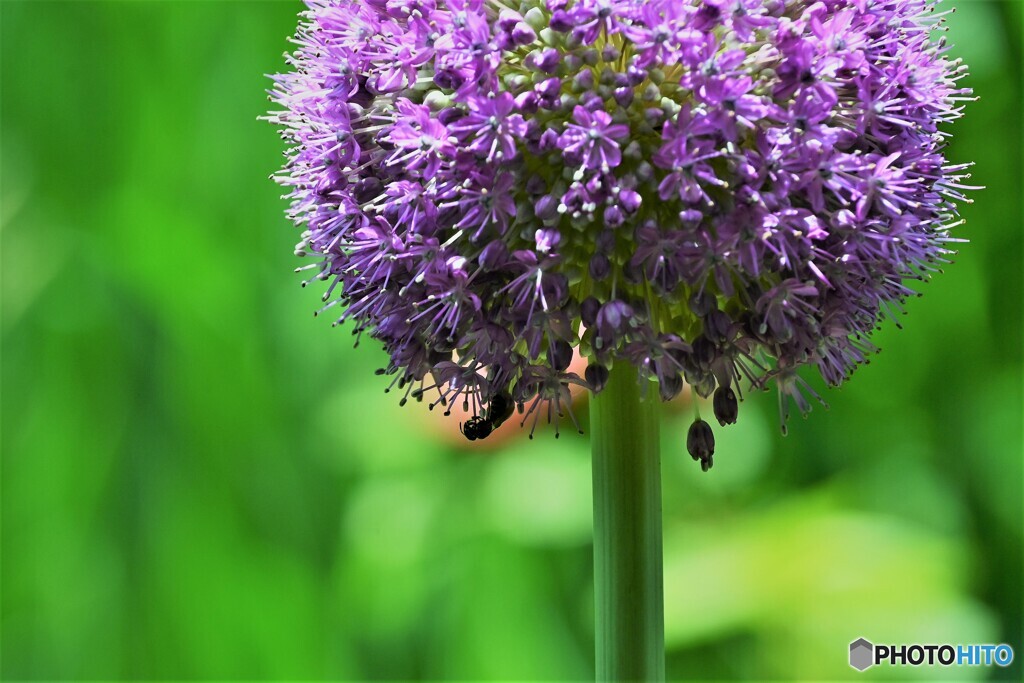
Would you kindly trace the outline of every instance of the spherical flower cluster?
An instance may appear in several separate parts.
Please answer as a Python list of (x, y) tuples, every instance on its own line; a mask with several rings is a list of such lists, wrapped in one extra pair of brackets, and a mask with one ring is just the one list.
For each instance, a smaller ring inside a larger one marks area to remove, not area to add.
[[(784, 423), (790, 401), (806, 412), (809, 388), (796, 371), (814, 365), (828, 384), (837, 385), (875, 350), (868, 337), (882, 317), (900, 311), (911, 281), (925, 279), (947, 258), (965, 166), (946, 162), (941, 124), (957, 117), (970, 92), (956, 84), (965, 71), (933, 36), (942, 20), (926, 0), (519, 0), (309, 0), (287, 74), (276, 76), (271, 97), (285, 109), (270, 116), (293, 146), (279, 181), (290, 188), (292, 218), (305, 229), (296, 252), (316, 258), (307, 268), (327, 285), (322, 312), (339, 306), (340, 318), (382, 342), (391, 360), (381, 372), (412, 397), (438, 403), (465, 402), (476, 416), (472, 436), (486, 436), (492, 402), (556, 418), (567, 411), (569, 383), (601, 391), (613, 363), (631, 363), (668, 401), (688, 384), (712, 401), (720, 423), (734, 422), (741, 379), (758, 388), (777, 384)], [(692, 453), (709, 467), (714, 439), (706, 422), (691, 429)], [(568, 370), (574, 348), (589, 362), (583, 377)]]

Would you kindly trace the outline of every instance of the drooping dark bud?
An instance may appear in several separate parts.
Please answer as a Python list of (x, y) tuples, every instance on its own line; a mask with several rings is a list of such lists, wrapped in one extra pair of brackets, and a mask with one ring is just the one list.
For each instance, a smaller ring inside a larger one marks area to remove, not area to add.
[(644, 69), (633, 64), (628, 67), (627, 74), (629, 80), (629, 84), (635, 87), (643, 83), (647, 78), (647, 71)]
[(552, 343), (549, 355), (549, 360), (553, 368), (560, 372), (565, 371), (569, 366), (572, 360), (573, 352), (571, 345), (563, 340), (557, 340)]
[(690, 298), (689, 303), (691, 311), (700, 317), (706, 316), (717, 307), (717, 303), (713, 295), (703, 289), (693, 293)]
[(614, 231), (606, 229), (599, 234), (595, 241), (595, 248), (597, 252), (608, 254), (612, 253), (614, 251), (616, 243), (616, 235)]
[(499, 240), (493, 240), (482, 250), (478, 258), (480, 265), (487, 269), (495, 269), (503, 265), (509, 259), (509, 252), (503, 241)]
[(623, 224), (625, 218), (621, 206), (617, 205), (611, 205), (605, 209), (604, 216), (604, 223), (611, 227), (617, 227)]
[(631, 260), (623, 264), (622, 271), (625, 278), (630, 284), (638, 284), (643, 281), (643, 271), (640, 265)]
[(694, 358), (699, 365), (703, 367), (708, 367), (714, 359), (716, 354), (715, 345), (706, 336), (702, 334), (692, 344)]
[(561, 80), (557, 77), (553, 77), (543, 81), (534, 88), (534, 90), (542, 99), (547, 98), (553, 98), (560, 93), (562, 86)]
[(718, 309), (714, 309), (709, 312), (704, 321), (704, 334), (712, 341), (717, 344), (724, 344), (730, 340), (730, 330), (733, 324), (731, 319), (728, 314)]
[(619, 105), (624, 108), (628, 108), (633, 101), (635, 94), (634, 88), (630, 87), (620, 87), (615, 89), (614, 94), (614, 98)]
[(609, 370), (604, 366), (590, 363), (585, 371), (585, 379), (592, 392), (596, 394), (601, 392), (607, 383), (609, 376)]
[(676, 372), (675, 374), (659, 376), (659, 393), (663, 401), (670, 401), (680, 394), (684, 385), (682, 377)]
[(622, 207), (627, 213), (632, 214), (636, 212), (640, 207), (642, 203), (642, 198), (640, 194), (634, 190), (630, 189), (622, 189), (619, 195), (619, 201)]
[(527, 45), (533, 43), (536, 39), (536, 33), (527, 23), (519, 23), (512, 29), (511, 36), (512, 39), (516, 45)]
[(611, 263), (606, 255), (598, 253), (591, 258), (589, 265), (589, 272), (593, 280), (598, 281), (603, 281), (611, 274)]
[(687, 449), (693, 459), (702, 461), (702, 470), (706, 471), (711, 467), (714, 451), (714, 435), (710, 425), (701, 419), (696, 419), (690, 427), (687, 436)]
[(525, 66), (531, 69), (537, 70), (549, 74), (554, 73), (560, 61), (561, 56), (558, 50), (551, 47), (537, 50), (528, 55), (524, 61)]
[(706, 399), (712, 395), (717, 385), (717, 381), (715, 377), (712, 373), (707, 373), (702, 375), (691, 383), (693, 390), (702, 398)]
[(595, 326), (599, 335), (607, 339), (612, 339), (630, 326), (634, 320), (634, 309), (624, 301), (615, 299), (601, 306), (598, 312)]
[(512, 10), (506, 9), (500, 12), (498, 18), (498, 26), (502, 31), (509, 32), (513, 30), (523, 19), (522, 15)]
[(559, 9), (552, 14), (549, 24), (550, 28), (554, 31), (564, 33), (568, 32), (573, 28), (574, 24), (567, 11)]
[(735, 394), (730, 387), (722, 386), (715, 391), (713, 399), (713, 405), (714, 413), (721, 426), (736, 423), (738, 415), (738, 402)]
[(464, 117), (464, 112), (460, 109), (456, 107), (448, 107), (441, 110), (438, 114), (438, 120), (445, 125), (450, 125), (455, 122)]
[(558, 199), (549, 194), (542, 196), (536, 201), (534, 211), (537, 218), (543, 221), (551, 220), (557, 216)]
[(573, 79), (571, 88), (573, 92), (582, 93), (588, 91), (594, 87), (594, 75), (592, 70), (586, 69), (587, 70), (580, 71)]
[(525, 188), (528, 193), (532, 196), (535, 197), (545, 194), (548, 190), (548, 184), (539, 174), (533, 174), (527, 181)]
[(586, 298), (581, 304), (580, 311), (582, 323), (588, 327), (593, 327), (596, 323), (598, 313), (600, 309), (600, 303), (596, 298), (591, 296)]

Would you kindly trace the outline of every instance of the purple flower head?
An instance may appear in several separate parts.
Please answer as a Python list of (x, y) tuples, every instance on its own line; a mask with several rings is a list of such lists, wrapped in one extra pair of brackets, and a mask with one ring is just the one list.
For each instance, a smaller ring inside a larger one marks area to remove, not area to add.
[[(314, 258), (304, 282), (325, 282), (324, 307), (382, 343), (391, 360), (383, 371), (410, 397), (446, 407), (456, 400), (473, 407), (472, 436), (487, 436), (491, 419), (514, 403), (536, 417), (569, 411), (568, 384), (602, 390), (612, 363), (630, 363), (667, 401), (689, 384), (702, 397), (711, 398), (720, 425), (735, 422), (743, 384), (778, 387), (782, 416), (793, 403), (804, 413), (815, 396), (798, 370), (815, 367), (829, 385), (839, 384), (875, 350), (868, 339), (876, 326), (949, 258), (967, 165), (947, 161), (943, 126), (957, 118), (970, 92), (959, 83), (965, 71), (932, 36), (941, 18), (931, 0), (790, 0), (525, 0), (514, 6), (482, 0), (308, 0), (289, 74), (274, 76), (271, 94), (282, 110), (270, 115), (291, 145), (279, 181), (289, 190), (291, 216), (304, 231), (296, 253)], [(715, 440), (704, 421), (690, 430), (689, 451), (710, 468)], [(574, 350), (590, 363), (582, 378), (568, 369)]]

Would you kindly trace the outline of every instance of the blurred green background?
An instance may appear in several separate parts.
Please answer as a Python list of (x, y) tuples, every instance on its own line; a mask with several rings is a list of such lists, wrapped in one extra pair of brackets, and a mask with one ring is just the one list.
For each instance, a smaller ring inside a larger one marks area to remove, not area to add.
[[(437, 417), (414, 405), (401, 410), (372, 372), (383, 356), (372, 343), (353, 351), (350, 336), (311, 316), (318, 294), (299, 289), (291, 246), (298, 240), (268, 174), (280, 166), (282, 145), (271, 126), (256, 119), (267, 108), (265, 75), (282, 69), (299, 2), (0, 2), (2, 62), (2, 678), (13, 679), (584, 679), (593, 675), (589, 456), (586, 438), (515, 439), (500, 450), (472, 451), (437, 431)], [(1021, 2), (962, 2), (950, 22), (950, 37), (973, 70), (968, 82), (981, 97), (956, 126), (951, 158), (977, 161), (973, 180), (988, 187), (963, 211), (969, 245), (921, 299), (911, 301), (903, 332), (888, 324), (877, 340), (885, 350), (784, 439), (778, 433), (774, 395), (748, 398), (738, 425), (719, 431), (718, 466), (703, 476), (684, 451), (686, 417), (667, 413), (664, 431), (666, 630), (670, 679), (1022, 678), (1022, 299)], [(1018, 653), (1012, 669), (877, 669), (859, 675), (846, 665), (848, 643), (861, 635), (875, 642), (1008, 642)]]

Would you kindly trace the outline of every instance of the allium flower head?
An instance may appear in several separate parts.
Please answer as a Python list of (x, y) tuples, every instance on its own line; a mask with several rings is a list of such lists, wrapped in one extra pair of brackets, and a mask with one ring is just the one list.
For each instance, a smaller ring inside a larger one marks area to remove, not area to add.
[[(946, 162), (941, 124), (955, 119), (970, 92), (956, 83), (965, 71), (934, 35), (942, 20), (929, 0), (524, 0), (506, 5), (496, 0), (309, 0), (290, 61), (293, 72), (275, 77), (272, 98), (285, 109), (270, 116), (293, 146), (278, 181), (291, 189), (291, 217), (305, 229), (296, 252), (316, 260), (305, 268), (326, 283), (325, 306), (381, 342), (392, 359), (384, 370), (408, 396), (446, 405), (462, 400), (478, 418), (470, 436), (485, 437), (495, 401), (505, 419), (511, 405), (558, 417), (567, 410), (569, 383), (600, 391), (612, 363), (631, 363), (668, 400), (689, 384), (703, 397), (712, 396), (720, 424), (735, 423), (741, 379), (758, 388), (776, 383), (784, 420), (791, 401), (806, 412), (808, 387), (796, 370), (814, 365), (829, 385), (839, 384), (876, 349), (867, 338), (884, 315), (894, 315), (912, 291), (908, 281), (926, 279), (948, 255), (965, 166)], [(714, 440), (704, 421), (691, 434), (691, 450), (708, 466)], [(584, 377), (568, 371), (574, 348), (589, 361)]]

